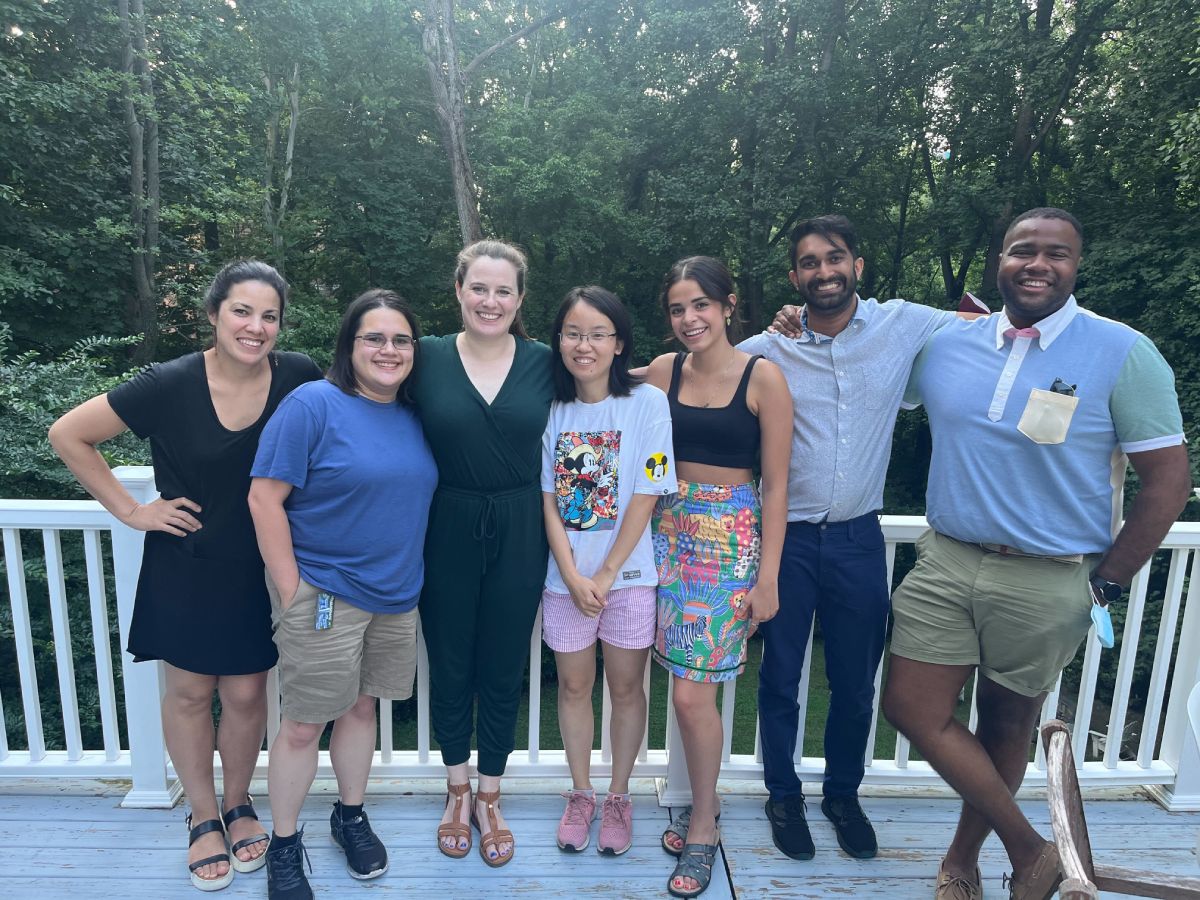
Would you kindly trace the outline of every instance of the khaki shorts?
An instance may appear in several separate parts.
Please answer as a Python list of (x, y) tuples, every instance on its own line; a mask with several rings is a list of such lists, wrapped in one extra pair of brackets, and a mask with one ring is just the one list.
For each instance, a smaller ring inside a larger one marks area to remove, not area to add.
[(354, 705), (361, 694), (392, 700), (404, 700), (412, 696), (416, 662), (417, 610), (392, 614), (370, 613), (335, 597), (331, 628), (320, 630), (314, 628), (318, 589), (302, 580), (292, 603), (283, 610), (278, 590), (268, 572), (266, 582), (271, 601), (274, 639), (279, 652), (278, 670), (282, 715), (299, 723), (323, 723), (337, 719)]
[(1090, 626), (1091, 599), (1088, 580), (1098, 556), (1085, 556), (1079, 562), (999, 554), (928, 530), (917, 540), (918, 562), (892, 596), (894, 627), (891, 648), (893, 654), (918, 661), (943, 665), (976, 665), (983, 676), (1024, 696), (1035, 697), (1052, 689), (1063, 667), (1071, 661)]

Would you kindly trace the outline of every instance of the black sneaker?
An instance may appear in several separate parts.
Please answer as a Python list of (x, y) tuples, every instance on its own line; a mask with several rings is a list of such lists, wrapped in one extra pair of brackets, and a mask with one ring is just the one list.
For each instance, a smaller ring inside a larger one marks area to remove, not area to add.
[(330, 820), (332, 840), (345, 852), (348, 872), (354, 879), (369, 880), (383, 875), (388, 869), (387, 851), (370, 826), (367, 815), (363, 812), (348, 820), (343, 820), (342, 803), (337, 801)]
[(304, 862), (308, 863), (311, 873), (311, 865), (302, 841), (303, 829), (301, 829), (294, 842), (282, 846), (274, 835), (266, 851), (267, 889), (268, 900), (313, 900), (314, 894), (304, 873)]
[(775, 845), (784, 855), (797, 860), (811, 860), (815, 854), (815, 849), (806, 817), (805, 801), (802, 795), (796, 795), (780, 801), (767, 800), (765, 806), (766, 814), (771, 826), (772, 836)]
[(842, 850), (852, 857), (860, 859), (868, 859), (876, 856), (878, 848), (875, 832), (860, 805), (856, 796), (847, 797), (824, 797), (821, 806), (822, 811), (834, 826), (838, 843)]

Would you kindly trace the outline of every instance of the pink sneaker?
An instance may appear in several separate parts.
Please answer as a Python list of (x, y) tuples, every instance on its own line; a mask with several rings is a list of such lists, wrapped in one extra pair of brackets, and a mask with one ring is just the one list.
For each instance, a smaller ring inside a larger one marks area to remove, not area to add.
[(601, 819), (598, 842), (598, 852), (607, 855), (621, 855), (630, 849), (632, 842), (632, 802), (628, 795), (620, 795), (609, 793), (602, 804)]
[(573, 790), (562, 794), (567, 800), (566, 808), (561, 818), (557, 832), (557, 844), (561, 851), (579, 852), (586, 848), (590, 841), (590, 826), (595, 814), (595, 796), (584, 792)]

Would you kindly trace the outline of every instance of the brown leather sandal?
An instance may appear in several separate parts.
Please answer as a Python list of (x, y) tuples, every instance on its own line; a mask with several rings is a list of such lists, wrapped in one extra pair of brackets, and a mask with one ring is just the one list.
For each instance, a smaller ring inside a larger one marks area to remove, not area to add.
[[(515, 839), (508, 829), (499, 829), (494, 807), (500, 797), (500, 790), (490, 792), (480, 791), (476, 792), (476, 799), (486, 803), (489, 829), (485, 832), (476, 815), (475, 805), (472, 806), (472, 823), (479, 829), (481, 836), (479, 854), (488, 867), (497, 868), (509, 863), (515, 854)], [(512, 848), (507, 855), (500, 856), (498, 846), (506, 842), (512, 843)], [(489, 857), (487, 852), (490, 847), (498, 856), (494, 859)]]
[[(442, 853), (452, 858), (459, 859), (464, 857), (470, 852), (472, 844), (472, 834), (470, 825), (459, 822), (464, 797), (470, 794), (470, 782), (457, 785), (447, 782), (447, 791), (446, 799), (448, 804), (452, 794), (455, 798), (452, 816), (452, 821), (439, 824), (437, 831), (438, 847)], [(451, 838), (455, 841), (453, 849), (448, 848), (443, 841), (447, 838)], [(466, 841), (466, 847), (458, 847), (458, 841), (464, 837)]]

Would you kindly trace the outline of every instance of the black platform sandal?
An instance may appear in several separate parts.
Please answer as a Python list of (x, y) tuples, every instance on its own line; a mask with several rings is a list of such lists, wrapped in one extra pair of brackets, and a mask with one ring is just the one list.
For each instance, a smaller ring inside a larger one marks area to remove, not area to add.
[[(268, 834), (264, 832), (256, 836), (237, 841), (230, 847), (232, 868), (240, 873), (248, 873), (256, 871), (266, 865), (266, 852), (247, 861), (243, 861), (236, 856), (238, 851), (257, 843), (267, 843), (270, 839)], [(249, 817), (258, 820), (253, 804), (253, 798), (247, 795), (247, 803), (234, 807), (223, 814), (224, 825), (227, 832), (231, 823), (241, 818)]]
[[(207, 865), (222, 862), (230, 863), (230, 853), (219, 853), (189, 864), (190, 879), (193, 886), (200, 891), (211, 892), (226, 888), (233, 880), (234, 870), (231, 864), (224, 875), (213, 878), (203, 878), (198, 874), (197, 870)], [(189, 812), (184, 823), (189, 829), (189, 847), (204, 835), (213, 832), (221, 832), (224, 839), (224, 827), (219, 819), (210, 819), (192, 827), (192, 817)]]

